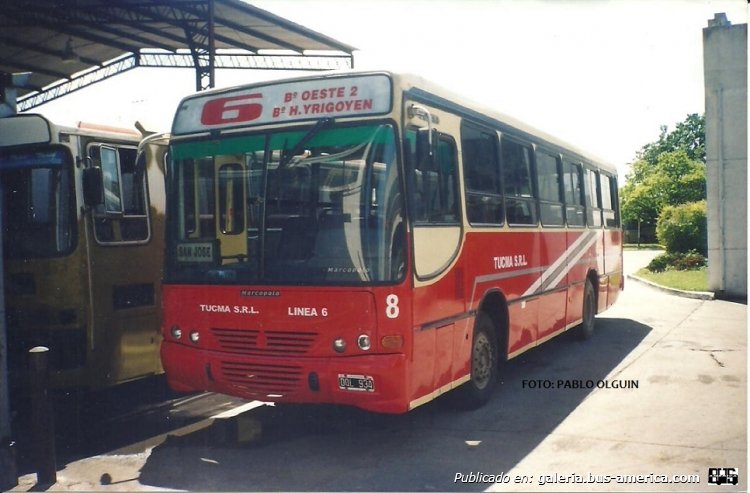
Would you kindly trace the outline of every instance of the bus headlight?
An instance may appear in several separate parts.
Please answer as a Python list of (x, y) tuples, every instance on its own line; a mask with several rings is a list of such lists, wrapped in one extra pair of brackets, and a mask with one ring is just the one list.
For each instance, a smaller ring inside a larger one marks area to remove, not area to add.
[(346, 343), (344, 339), (339, 337), (333, 341), (333, 348), (336, 352), (341, 353), (345, 352), (346, 347)]
[(175, 325), (173, 325), (170, 330), (171, 334), (174, 339), (180, 340), (182, 336), (182, 330), (179, 326)]
[(365, 334), (360, 334), (357, 340), (357, 343), (359, 348), (364, 351), (368, 351), (371, 347), (371, 339), (369, 335)]
[(198, 331), (191, 331), (189, 336), (191, 341), (192, 342), (197, 344), (199, 342), (200, 336), (200, 335)]

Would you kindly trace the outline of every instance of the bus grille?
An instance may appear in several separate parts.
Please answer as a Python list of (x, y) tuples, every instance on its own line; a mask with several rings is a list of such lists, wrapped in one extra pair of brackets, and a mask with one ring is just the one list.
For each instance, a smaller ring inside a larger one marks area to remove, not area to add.
[(222, 350), (243, 355), (266, 355), (270, 356), (301, 355), (307, 354), (317, 340), (318, 333), (308, 332), (292, 332), (215, 328), (212, 331)]
[(302, 368), (297, 366), (277, 365), (269, 365), (240, 362), (222, 361), (221, 370), (226, 379), (232, 384), (239, 386), (250, 392), (265, 394), (283, 394), (299, 389), (302, 378)]

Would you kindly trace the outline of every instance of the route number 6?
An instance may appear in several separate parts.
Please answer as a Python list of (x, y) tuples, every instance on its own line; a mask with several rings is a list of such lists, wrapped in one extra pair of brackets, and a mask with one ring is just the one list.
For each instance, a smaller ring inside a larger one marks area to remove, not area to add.
[(263, 108), (261, 104), (254, 102), (248, 102), (249, 100), (262, 98), (262, 94), (256, 93), (238, 96), (219, 98), (208, 101), (203, 108), (201, 116), (201, 123), (204, 125), (215, 125), (242, 122), (246, 122), (254, 120), (261, 116)]
[(399, 299), (396, 294), (389, 294), (386, 298), (386, 316), (391, 319), (399, 317), (399, 305), (398, 307)]

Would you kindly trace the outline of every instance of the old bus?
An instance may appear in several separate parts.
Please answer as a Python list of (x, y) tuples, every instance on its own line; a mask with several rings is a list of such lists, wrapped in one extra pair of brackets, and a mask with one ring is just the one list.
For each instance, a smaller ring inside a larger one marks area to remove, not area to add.
[(343, 404), (386, 413), (405, 412), (455, 388), (469, 407), (484, 404), (498, 378), (499, 364), (575, 326), (583, 337), (591, 336), (595, 315), (612, 304), (622, 288), (622, 252), (615, 168), (517, 121), (462, 100), (417, 77), (385, 72), (350, 72), (264, 83), (189, 96), (182, 101), (173, 122), (167, 204), (167, 232), (162, 359), (170, 385), (177, 390), (209, 390), (263, 401)]
[(143, 140), (140, 132), (85, 124), (72, 128), (58, 126), (39, 115), (21, 115), (0, 119), (0, 183), (9, 361), (15, 384), (22, 384), (28, 349), (39, 344), (50, 348), (50, 385), (59, 388), (99, 388), (162, 372), (158, 349), (160, 344), (160, 284), (163, 263), (164, 183), (166, 140), (160, 135)]

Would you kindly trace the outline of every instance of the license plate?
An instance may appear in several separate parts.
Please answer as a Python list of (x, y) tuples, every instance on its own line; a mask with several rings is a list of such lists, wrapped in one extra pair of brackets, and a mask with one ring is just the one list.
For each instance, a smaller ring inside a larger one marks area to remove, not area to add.
[(372, 376), (359, 375), (339, 374), (338, 377), (339, 389), (343, 390), (367, 392), (374, 392), (374, 380)]

